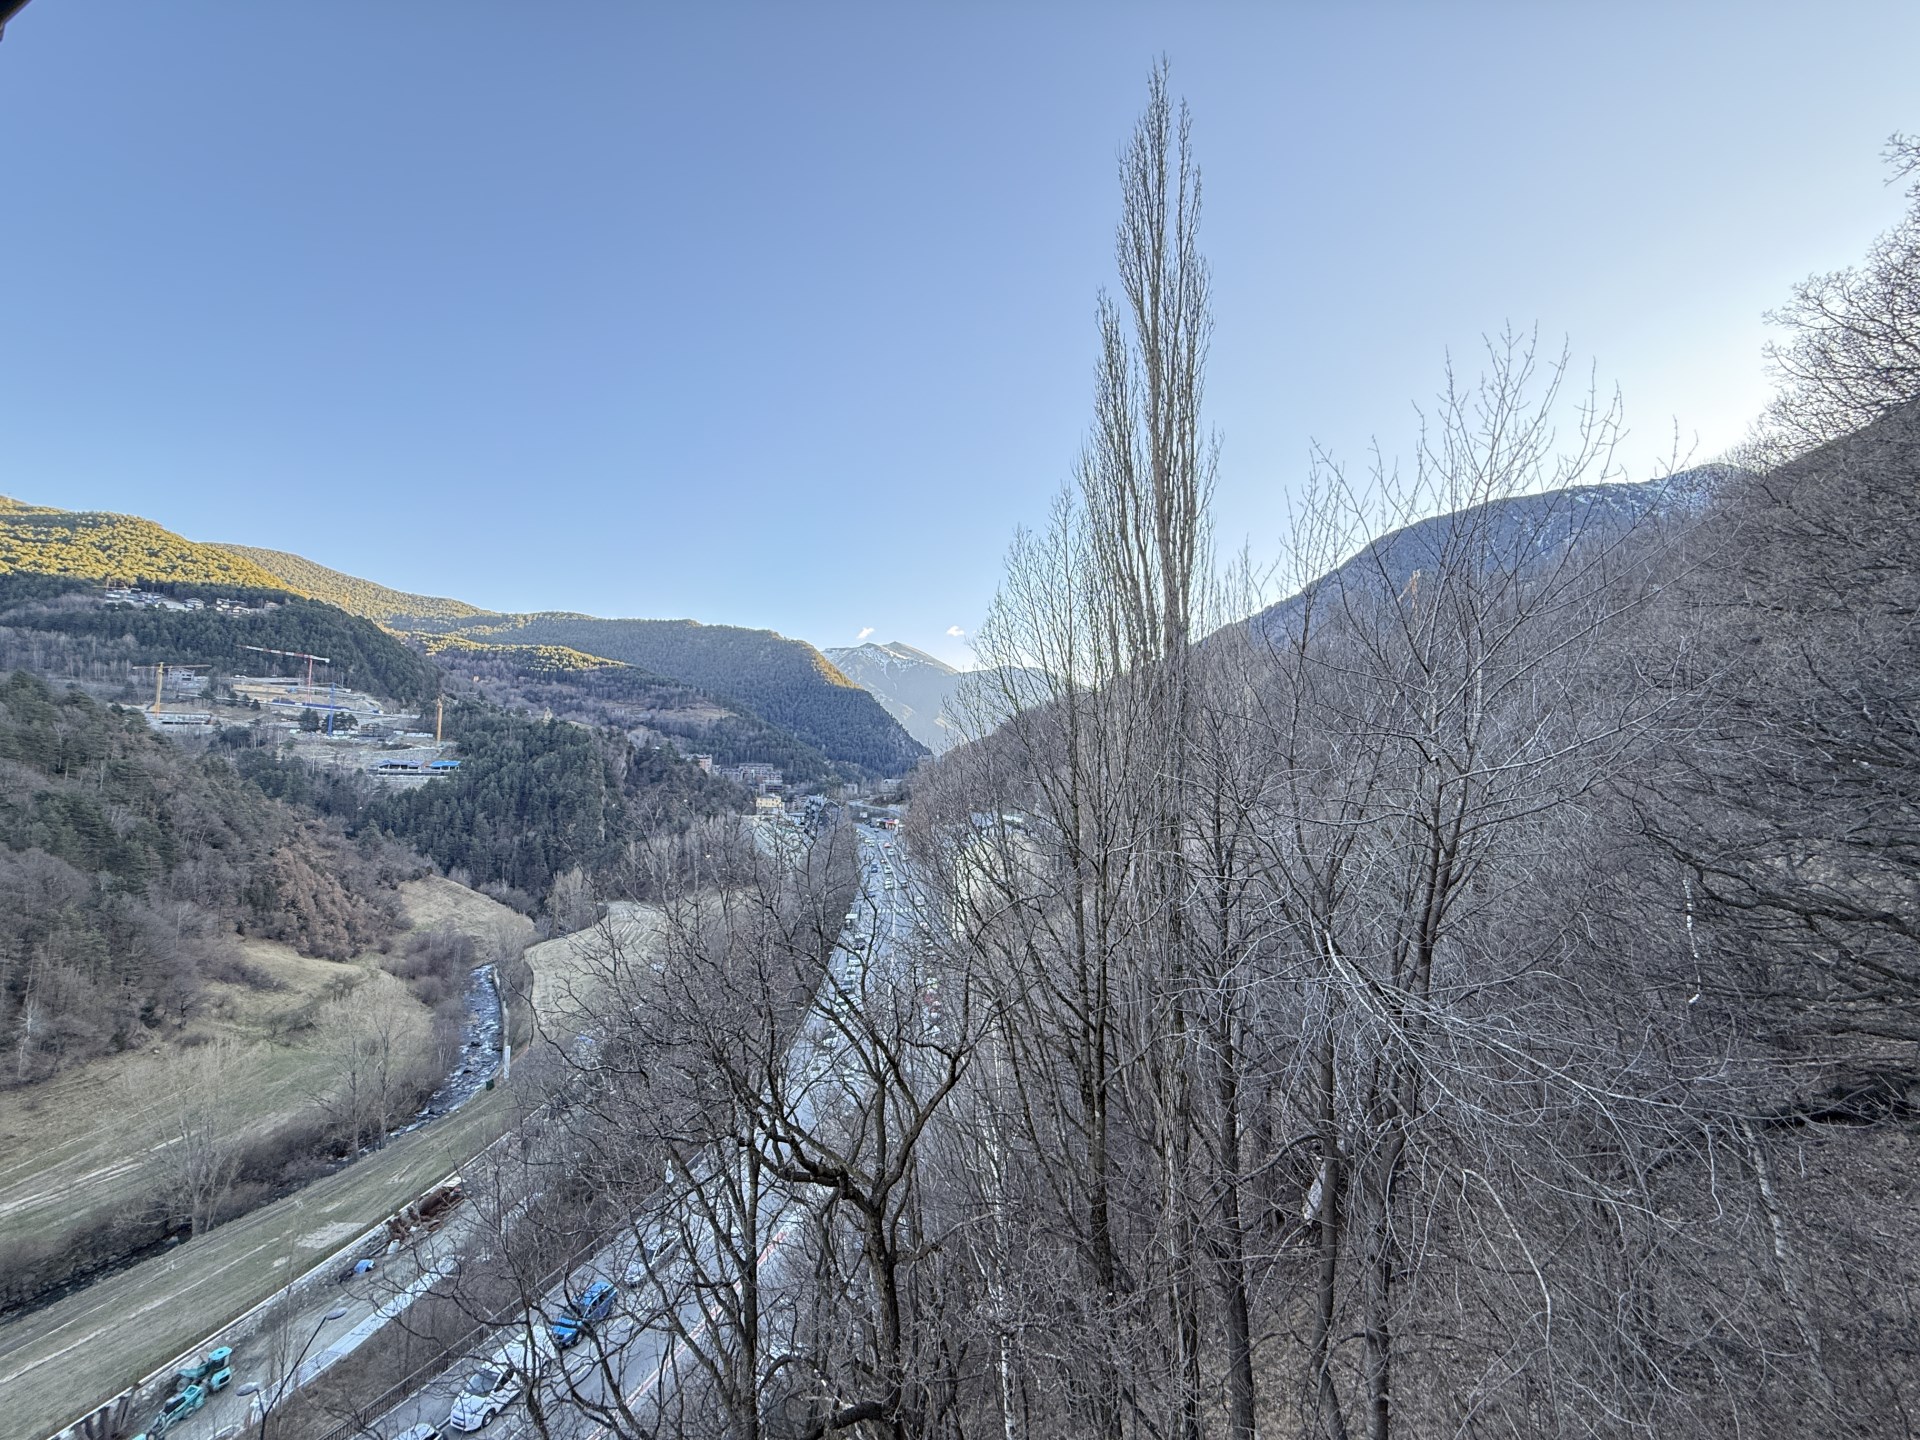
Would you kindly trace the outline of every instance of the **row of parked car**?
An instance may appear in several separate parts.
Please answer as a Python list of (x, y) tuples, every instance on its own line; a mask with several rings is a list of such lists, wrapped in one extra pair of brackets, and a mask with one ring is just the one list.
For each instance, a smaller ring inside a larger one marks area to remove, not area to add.
[[(483, 1429), (513, 1402), (521, 1398), (525, 1390), (524, 1366), (515, 1364), (510, 1351), (504, 1351), (490, 1364), (481, 1367), (468, 1376), (464, 1389), (455, 1399), (444, 1428), (468, 1434)], [(611, 1317), (619, 1294), (617, 1287), (605, 1280), (595, 1280), (577, 1300), (568, 1302), (548, 1327), (548, 1336), (556, 1350), (565, 1350), (580, 1342), (594, 1325)], [(421, 1422), (405, 1431), (395, 1440), (442, 1440), (443, 1427)]]

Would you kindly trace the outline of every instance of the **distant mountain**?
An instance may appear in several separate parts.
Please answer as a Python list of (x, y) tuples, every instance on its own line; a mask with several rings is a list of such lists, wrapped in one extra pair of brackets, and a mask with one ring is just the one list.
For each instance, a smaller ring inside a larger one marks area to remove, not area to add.
[(624, 731), (637, 741), (665, 740), (683, 755), (710, 754), (721, 767), (754, 760), (778, 765), (789, 782), (804, 784), (859, 778), (857, 769), (830, 760), (816, 748), (761, 719), (737, 703), (727, 704), (698, 688), (621, 663), (562, 647), (485, 644), (455, 635), (430, 635), (425, 638), (429, 651), (462, 692), (471, 684), (473, 693), (506, 710), (551, 716)]
[[(1252, 617), (1247, 624), (1271, 633), (1303, 610), (1309, 596), (1346, 589), (1400, 592), (1421, 570), (1433, 571), (1449, 545), (1471, 539), (1491, 556), (1516, 559), (1543, 558), (1574, 545), (1618, 540), (1642, 519), (1697, 504), (1708, 488), (1731, 472), (1724, 466), (1705, 466), (1647, 482), (1594, 485), (1516, 497), (1420, 521), (1379, 538), (1312, 585)], [(959, 695), (969, 675), (912, 646), (896, 643), (827, 649), (824, 656), (856, 683), (868, 690), (915, 739), (940, 754), (962, 739)]]
[(110, 584), (134, 586), (161, 583), (189, 583), (275, 591), (289, 588), (274, 573), (226, 548), (187, 540), (150, 520), (107, 512), (76, 512), (27, 505), (0, 495), (0, 574), (15, 572), (73, 577)]
[(494, 614), (458, 600), (404, 592), (340, 572), (287, 552), (243, 545), (221, 544), (218, 548), (249, 561), (296, 591), (329, 602), (350, 613), (401, 629), (412, 628), (406, 621), (458, 621)]
[[(546, 648), (553, 661), (542, 669), (592, 669), (601, 660), (619, 662), (654, 676), (683, 682), (743, 713), (730, 742), (715, 741), (717, 753), (744, 746), (768, 726), (787, 733), (798, 746), (794, 757), (809, 756), (802, 769), (818, 769), (820, 757), (874, 775), (901, 775), (926, 756), (927, 748), (903, 729), (872, 695), (853, 683), (811, 645), (767, 631), (681, 620), (609, 619), (568, 612), (500, 615), (458, 601), (399, 591), (326, 568), (294, 554), (248, 547), (228, 547), (239, 557), (272, 573), (282, 585), (317, 595), (392, 628), (416, 633), (435, 649), (451, 644)], [(578, 652), (579, 659), (565, 660), (560, 652)]]
[(829, 648), (822, 653), (848, 678), (871, 693), (909, 734), (938, 755), (962, 739), (955, 711), (957, 696), (966, 674), (921, 650), (897, 641), (885, 644), (871, 642), (854, 647)]
[(1479, 552), (1503, 564), (1526, 565), (1572, 548), (1618, 541), (1644, 520), (1696, 507), (1713, 485), (1734, 472), (1728, 466), (1704, 466), (1650, 481), (1590, 485), (1508, 498), (1419, 521), (1371, 541), (1359, 553), (1301, 591), (1251, 617), (1247, 624), (1271, 634), (1302, 612), (1310, 597), (1336, 595), (1342, 592), (1399, 594), (1421, 572), (1435, 570), (1450, 546), (1471, 541)]
[(733, 701), (828, 756), (878, 775), (901, 775), (927, 756), (927, 748), (908, 734), (872, 695), (856, 685), (811, 645), (769, 631), (680, 620), (606, 619), (563, 611), (473, 620), (440, 629), (486, 643), (561, 646), (617, 660), (653, 674), (683, 681), (726, 701)]

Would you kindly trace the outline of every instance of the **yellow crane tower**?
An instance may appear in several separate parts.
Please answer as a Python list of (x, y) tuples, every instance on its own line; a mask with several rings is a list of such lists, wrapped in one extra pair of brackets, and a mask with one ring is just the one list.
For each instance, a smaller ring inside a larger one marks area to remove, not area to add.
[(170, 668), (177, 673), (208, 670), (210, 666), (203, 664), (187, 664), (160, 662), (154, 665), (143, 665), (130, 667), (138, 672), (152, 670), (155, 674), (155, 691), (150, 713), (157, 714), (164, 713), (164, 705), (163, 694), (165, 678)]

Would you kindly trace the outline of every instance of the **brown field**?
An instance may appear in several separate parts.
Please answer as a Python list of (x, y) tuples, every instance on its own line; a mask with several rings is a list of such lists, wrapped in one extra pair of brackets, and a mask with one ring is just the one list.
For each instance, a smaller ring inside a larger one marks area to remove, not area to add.
[[(12, 1239), (67, 1232), (146, 1193), (152, 1182), (147, 1160), (162, 1144), (160, 1107), (143, 1079), (161, 1048), (101, 1058), (31, 1087), (0, 1093), (0, 1231)], [(268, 1131), (312, 1107), (314, 1093), (331, 1083), (330, 1064), (307, 1025), (312, 1011), (339, 988), (375, 984), (395, 989), (401, 1004), (416, 1005), (396, 981), (358, 964), (308, 959), (275, 942), (242, 941), (246, 959), (286, 987), (272, 992), (219, 982), (209, 983), (206, 1006), (180, 1039), (227, 1037), (244, 1044), (230, 1091), (232, 1110), (248, 1136)]]
[[(31, 1314), (0, 1325), (0, 1393), (8, 1396), (7, 1434), (46, 1436), (200, 1341), (469, 1160), (513, 1123), (518, 1086), (495, 1088), (422, 1131), (398, 1137), (382, 1150), (281, 1200)], [(525, 918), (453, 882), (432, 878), (403, 887), (407, 916), (417, 929), (453, 926), (484, 944), (497, 935), (519, 938), (533, 933)], [(591, 947), (570, 947), (564, 939), (530, 949), (536, 1004), (579, 993)], [(84, 1117), (97, 1125), (107, 1107), (122, 1103), (113, 1074), (103, 1071), (85, 1090), (81, 1071), (62, 1101), (69, 1124)], [(72, 1155), (55, 1161), (76, 1174), (112, 1167), (104, 1139), (90, 1152), (77, 1140)], [(53, 1188), (35, 1180), (9, 1140), (5, 1153), (17, 1168), (8, 1184), (19, 1194)], [(292, 1002), (288, 993), (277, 992), (231, 1023), (271, 1026), (276, 1007), (266, 1001)], [(44, 1137), (55, 1133), (53, 1097), (27, 1120)], [(622, 933), (632, 941), (645, 937), (645, 921), (623, 920)], [(266, 1078), (287, 1093), (300, 1082), (291, 1074)], [(99, 1184), (125, 1188), (135, 1182), (124, 1175), (101, 1177)], [(515, 1015), (512, 1029), (523, 1034), (531, 1027), (531, 1017)], [(299, 965), (328, 965), (291, 957)]]
[(510, 908), (453, 881), (437, 876), (431, 876), (402, 885), (400, 891), (404, 912), (411, 927), (417, 931), (445, 927), (469, 935), (483, 948), (497, 936), (517, 944), (531, 941), (535, 932), (531, 921)]
[(660, 917), (656, 908), (617, 901), (598, 925), (533, 946), (526, 954), (533, 971), (533, 1004), (548, 1039), (563, 1044), (595, 1013), (601, 989), (616, 965), (650, 952)]
[(504, 1130), (512, 1112), (507, 1088), (484, 1093), (454, 1114), (302, 1190), (41, 1310), (0, 1326), (0, 1393), (7, 1396), (7, 1433), (27, 1437), (49, 1435), (243, 1313), (461, 1165)]
[[(146, 1162), (156, 1143), (157, 1107), (139, 1084), (150, 1055), (125, 1054), (94, 1061), (35, 1086), (0, 1093), (0, 1232), (12, 1240), (65, 1233), (146, 1193), (151, 1184)], [(313, 1042), (306, 1019), (337, 987), (391, 982), (373, 975), (370, 963), (342, 963), (304, 957), (275, 941), (237, 941), (249, 963), (273, 977), (284, 988), (265, 990), (221, 982), (208, 983), (206, 1004), (181, 1039), (229, 1037), (248, 1046), (230, 1095), (248, 1134), (262, 1133), (311, 1109), (314, 1094), (331, 1083), (331, 1063)], [(497, 941), (517, 943), (532, 937), (532, 923), (506, 907), (451, 881), (434, 876), (402, 886), (402, 908), (413, 930), (448, 928), (472, 935), (484, 956)]]

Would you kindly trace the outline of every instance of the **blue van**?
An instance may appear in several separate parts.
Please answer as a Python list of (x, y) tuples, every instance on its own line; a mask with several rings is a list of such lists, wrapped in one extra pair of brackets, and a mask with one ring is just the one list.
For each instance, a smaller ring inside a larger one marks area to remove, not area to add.
[(563, 1312), (550, 1326), (550, 1334), (556, 1348), (565, 1349), (578, 1342), (589, 1327), (611, 1315), (618, 1291), (612, 1283), (602, 1279), (592, 1283), (578, 1301), (568, 1303)]

